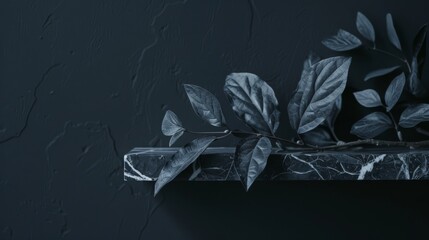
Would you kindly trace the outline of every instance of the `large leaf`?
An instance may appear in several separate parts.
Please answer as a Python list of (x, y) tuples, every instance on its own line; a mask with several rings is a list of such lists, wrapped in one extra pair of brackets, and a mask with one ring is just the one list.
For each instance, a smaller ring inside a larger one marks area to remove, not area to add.
[(294, 92), (292, 97), (288, 105), (288, 112), (290, 123), (292, 128), (296, 131), (298, 130), (301, 118), (304, 113), (306, 108), (311, 100), (312, 96), (314, 93), (314, 83), (313, 78), (314, 74), (312, 66), (320, 59), (311, 54), (305, 61), (303, 65), (303, 69), (300, 80), (296, 89)]
[(400, 68), (400, 66), (393, 66), (395, 67), (386, 68), (375, 70), (369, 73), (365, 76), (364, 81), (367, 81), (371, 79), (383, 76), (391, 73)]
[(368, 18), (363, 14), (360, 12), (357, 13), (356, 24), (357, 30), (358, 30), (360, 34), (370, 41), (373, 42), (375, 42), (375, 33), (374, 28), (372, 24)]
[(358, 92), (354, 92), (354, 95), (359, 104), (360, 104), (365, 107), (369, 107), (368, 108), (381, 106), (383, 105), (382, 103), (379, 95), (375, 90), (371, 89), (367, 89), (367, 90), (360, 91)]
[(424, 25), (418, 32), (413, 42), (413, 56), (411, 66), (411, 74), (409, 75), (408, 88), (410, 92), (414, 95), (419, 97), (423, 97), (427, 95), (427, 90), (421, 82), (421, 78), (424, 65), (426, 57), (426, 47), (427, 29), (427, 25)]
[(366, 116), (358, 121), (352, 126), (351, 133), (361, 138), (365, 139), (369, 139), (379, 135), (380, 134), (384, 132), (388, 129), (392, 127), (393, 127), (391, 119), (384, 113), (380, 112), (376, 112)]
[(333, 36), (322, 41), (322, 44), (326, 46), (328, 48), (335, 51), (346, 51), (354, 49), (359, 47), (363, 44), (362, 43), (359, 38), (358, 38), (352, 34), (344, 30), (340, 29), (337, 33), (337, 35)]
[(155, 189), (154, 194), (157, 194), (161, 188), (171, 181), (177, 176), (198, 158), (206, 149), (216, 138), (211, 136), (209, 137), (205, 137), (194, 140), (183, 147), (177, 153), (173, 155), (172, 160), (168, 161), (161, 171), (157, 180), (155, 184)]
[(267, 163), (267, 159), (271, 153), (272, 147), (270, 140), (265, 137), (260, 138), (247, 138), (242, 141), (237, 145), (236, 150), (234, 161), (235, 168), (236, 168), (242, 182), (248, 191), (255, 180), (260, 174), (264, 169)]
[(280, 112), (277, 110), (278, 102), (274, 92), (270, 86), (256, 75), (249, 73), (233, 73), (227, 76), (224, 88), (224, 90), (232, 106), (234, 112), (244, 123), (255, 131), (263, 134), (267, 134), (271, 135), (275, 133), (279, 124), (279, 118)]
[(409, 107), (405, 109), (401, 115), (399, 125), (402, 127), (407, 128), (411, 128), (422, 122), (429, 121), (429, 104), (418, 104)]
[(219, 102), (213, 94), (207, 90), (201, 87), (195, 85), (185, 84), (184, 87), (193, 109), (198, 116), (213, 126), (220, 127), (225, 125), (225, 119)]
[(386, 22), (388, 38), (390, 41), (397, 49), (402, 50), (401, 44), (395, 28), (394, 25), (393, 21), (392, 16), (389, 12), (386, 16)]
[(329, 129), (326, 128), (328, 127), (322, 125), (304, 134), (302, 134), (302, 138), (303, 140), (306, 144), (310, 144), (314, 146), (325, 146), (334, 145), (337, 143), (336, 142), (331, 135)]
[(309, 81), (314, 85), (311, 89), (310, 93), (306, 95), (306, 101), (301, 106), (304, 110), (299, 122), (298, 134), (302, 134), (315, 128), (326, 120), (332, 112), (332, 109), (335, 105), (335, 101), (343, 92), (345, 88), (347, 80), (349, 67), (351, 63), (351, 58), (341, 57), (335, 57), (322, 60), (313, 65), (311, 73), (305, 79), (301, 79), (301, 81)]
[(165, 115), (163, 119), (161, 129), (163, 134), (167, 136), (172, 136), (177, 133), (184, 130), (182, 123), (175, 113), (172, 111), (168, 110)]
[(396, 104), (401, 96), (406, 82), (406, 78), (404, 73), (402, 73), (393, 79), (386, 91), (385, 96), (385, 100), (387, 107), (387, 108), (388, 113)]
[(338, 116), (341, 111), (342, 107), (342, 96), (339, 96), (335, 101), (333, 104), (332, 110), (331, 112), (326, 119), (326, 123), (329, 128), (334, 129), (334, 127), (336, 120)]

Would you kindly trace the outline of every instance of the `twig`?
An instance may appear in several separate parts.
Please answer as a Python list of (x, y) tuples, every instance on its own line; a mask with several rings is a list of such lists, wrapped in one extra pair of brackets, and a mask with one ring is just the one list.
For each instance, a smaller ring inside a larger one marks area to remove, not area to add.
[(201, 132), (191, 131), (186, 129), (185, 132), (187, 133), (194, 134), (203, 135), (218, 134), (224, 134), (229, 132), (231, 131), (227, 130), (219, 132)]
[(372, 139), (359, 140), (335, 145), (323, 146), (316, 146), (304, 143), (298, 143), (291, 140), (281, 138), (276, 136), (270, 135), (266, 135), (257, 133), (237, 131), (219, 132), (196, 132), (187, 130), (185, 131), (194, 134), (202, 134), (204, 135), (214, 133), (219, 134), (223, 133), (224, 135), (217, 138), (218, 139), (224, 138), (234, 133), (241, 134), (246, 134), (263, 137), (266, 137), (273, 140), (277, 140), (297, 147), (299, 148), (293, 148), (293, 150), (316, 150), (320, 151), (327, 150), (331, 150), (348, 149), (352, 147), (356, 147), (360, 146), (369, 145), (380, 147), (404, 147), (408, 148), (429, 147), (429, 140), (414, 142), (395, 141), (391, 141)]
[(404, 63), (407, 67), (408, 73), (411, 73), (411, 68), (408, 61), (404, 56), (404, 58), (389, 52), (381, 49), (377, 48), (374, 46), (373, 48), (369, 48), (369, 49), (374, 51), (380, 53), (390, 56), (399, 60)]
[(330, 146), (320, 147), (317, 149), (322, 150), (329, 150), (355, 146), (370, 145), (381, 147), (403, 147), (414, 148), (426, 146), (429, 146), (429, 140), (416, 142), (406, 142), (390, 141), (371, 139), (366, 139), (364, 140), (360, 140), (352, 142), (348, 142), (340, 145)]

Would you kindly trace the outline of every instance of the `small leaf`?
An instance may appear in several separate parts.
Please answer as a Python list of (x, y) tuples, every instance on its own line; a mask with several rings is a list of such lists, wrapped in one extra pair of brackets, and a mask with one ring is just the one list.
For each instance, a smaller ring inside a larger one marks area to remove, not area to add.
[(426, 40), (427, 36), (428, 26), (429, 25), (425, 24), (419, 30), (417, 34), (414, 39), (413, 44), (413, 55), (419, 58), (419, 64), (424, 63), (424, 62), (426, 55)]
[(383, 105), (382, 103), (379, 95), (375, 90), (371, 89), (366, 89), (368, 90), (358, 91), (360, 92), (355, 92), (354, 95), (359, 104), (360, 104), (365, 107), (369, 107), (368, 108), (381, 106)]
[(168, 110), (165, 115), (163, 119), (161, 129), (163, 134), (167, 136), (172, 136), (178, 132), (182, 131), (184, 129), (180, 120), (177, 116), (173, 111)]
[(384, 132), (388, 129), (392, 127), (393, 127), (392, 122), (389, 117), (385, 114), (381, 112), (376, 112), (366, 116), (358, 121), (352, 126), (351, 133), (361, 138), (365, 139), (369, 139), (379, 135)]
[(306, 97), (305, 105), (301, 106), (305, 109), (300, 119), (300, 122), (298, 130), (298, 134), (302, 134), (315, 128), (325, 121), (331, 113), (335, 101), (343, 92), (345, 88), (347, 80), (349, 67), (351, 63), (351, 58), (341, 57), (335, 57), (322, 60), (312, 66), (313, 70), (306, 79), (301, 79), (301, 81), (310, 81), (313, 85), (314, 90), (311, 91)]
[(399, 123), (400, 126), (406, 128), (410, 128), (415, 127), (418, 123), (429, 121), (429, 104), (418, 104), (409, 107), (405, 109), (401, 115)]
[(301, 118), (304, 113), (306, 108), (311, 100), (312, 96), (314, 93), (314, 74), (312, 66), (320, 60), (320, 59), (311, 54), (304, 62), (303, 69), (300, 80), (298, 83), (297, 89), (295, 90), (291, 99), (288, 105), (288, 113), (291, 126), (295, 131), (299, 128)]
[(399, 39), (395, 28), (393, 22), (392, 16), (389, 12), (386, 16), (386, 24), (387, 28), (388, 38), (390, 41), (397, 49), (402, 50), (401, 44)]
[(225, 119), (219, 102), (213, 94), (207, 90), (201, 87), (195, 85), (185, 84), (184, 87), (193, 109), (198, 116), (213, 126), (220, 127), (225, 125)]
[(328, 127), (332, 129), (333, 129), (337, 118), (342, 108), (342, 96), (340, 95), (335, 101), (333, 104), (332, 110), (330, 114), (328, 116), (325, 121), (326, 121)]
[(402, 95), (403, 89), (405, 85), (406, 80), (405, 75), (406, 74), (402, 73), (398, 76), (394, 78), (391, 83), (387, 89), (385, 95), (385, 100), (387, 107), (387, 111), (389, 112), (395, 105), (398, 101), (401, 95)]
[(182, 131), (177, 132), (172, 136), (171, 137), (169, 143), (169, 147), (171, 147), (184, 133), (183, 129)]
[(380, 69), (373, 71), (369, 73), (365, 76), (364, 81), (367, 81), (371, 79), (383, 76), (391, 73), (400, 68), (400, 66), (395, 66), (393, 67)]
[(260, 138), (247, 138), (240, 142), (237, 146), (234, 160), (234, 164), (236, 168), (242, 182), (245, 186), (247, 191), (256, 179), (264, 169), (267, 163), (268, 158), (271, 153), (272, 147), (270, 140), (265, 137)]
[(411, 67), (411, 72), (409, 76), (408, 83), (408, 88), (409, 92), (415, 96), (422, 98), (428, 95), (427, 89), (422, 84), (419, 76), (421, 75), (418, 68), (417, 58), (413, 56)]
[(280, 112), (277, 110), (278, 102), (274, 92), (270, 86), (256, 75), (249, 73), (233, 73), (227, 76), (224, 88), (227, 97), (230, 102), (234, 112), (245, 124), (257, 132), (271, 135), (275, 133), (279, 125), (279, 120)]
[(426, 97), (428, 93), (427, 89), (421, 82), (422, 73), (426, 57), (426, 47), (427, 29), (427, 25), (424, 25), (419, 31), (414, 39), (413, 44), (413, 56), (411, 66), (411, 73), (408, 80), (408, 89), (414, 96), (421, 97)]
[(351, 50), (357, 48), (362, 45), (362, 42), (357, 37), (350, 33), (344, 30), (340, 29), (336, 35), (322, 41), (322, 44), (326, 46), (328, 48), (334, 51), (346, 51)]
[(357, 13), (356, 25), (357, 29), (361, 35), (365, 37), (367, 39), (372, 42), (375, 42), (375, 33), (374, 28), (372, 24), (366, 16), (360, 12)]
[(217, 137), (205, 137), (194, 140), (183, 147), (177, 153), (173, 155), (172, 160), (168, 161), (161, 171), (159, 176), (155, 184), (155, 189), (154, 194), (156, 195), (162, 187), (171, 181), (177, 176), (198, 158), (206, 149)]
[(302, 134), (302, 138), (303, 140), (306, 144), (310, 144), (316, 146), (324, 146), (335, 145), (336, 143), (332, 137), (329, 131), (326, 126), (318, 126), (318, 127), (304, 134)]

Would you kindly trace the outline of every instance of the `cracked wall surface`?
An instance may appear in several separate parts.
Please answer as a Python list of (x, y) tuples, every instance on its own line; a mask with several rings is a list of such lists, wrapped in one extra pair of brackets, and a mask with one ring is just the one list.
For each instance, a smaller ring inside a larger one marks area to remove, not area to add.
[[(279, 132), (284, 137), (292, 134), (285, 114), (288, 101), (298, 81), (303, 61), (312, 50), (325, 57), (334, 55), (320, 44), (321, 40), (344, 28), (356, 33), (354, 23), (356, 12), (361, 10), (374, 22), (381, 45), (387, 45), (384, 27), (384, 15), (391, 11), (404, 45), (409, 46), (415, 33), (423, 23), (429, 22), (428, 5), (418, 0), (402, 1), (372, 0), (352, 1), (328, 0), (324, 1), (308, 0), (267, 1), (257, 0), (206, 0), (128, 1), (5, 0), (0, 3), (0, 64), (0, 239), (236, 239), (243, 238), (268, 239), (280, 236), (299, 238), (317, 237), (323, 239), (336, 234), (345, 238), (348, 232), (363, 239), (380, 238), (384, 232), (403, 238), (418, 236), (428, 223), (428, 183), (321, 183), (307, 182), (257, 183), (249, 193), (244, 192), (239, 183), (171, 183), (154, 199), (152, 183), (123, 182), (123, 155), (134, 147), (168, 146), (168, 138), (161, 135), (160, 124), (165, 110), (170, 109), (176, 112), (185, 124), (197, 130), (208, 130), (209, 126), (195, 117), (182, 88), (183, 83), (196, 84), (208, 89), (219, 98), (229, 123), (234, 127), (242, 126), (227, 106), (222, 89), (226, 75), (232, 72), (253, 72), (269, 83), (278, 97), (282, 114)], [(346, 137), (352, 123), (364, 114), (351, 99), (351, 91), (362, 88), (362, 73), (357, 66), (370, 67), (394, 64), (391, 60), (378, 61), (379, 56), (371, 56), (368, 61), (358, 57), (351, 71), (350, 88), (346, 92), (350, 106), (345, 112), (338, 128), (342, 137)], [(226, 139), (216, 144), (231, 147), (237, 139)], [(185, 136), (177, 143), (181, 146), (192, 138)], [(412, 132), (410, 138), (418, 138)], [(424, 76), (429, 74), (426, 66)]]

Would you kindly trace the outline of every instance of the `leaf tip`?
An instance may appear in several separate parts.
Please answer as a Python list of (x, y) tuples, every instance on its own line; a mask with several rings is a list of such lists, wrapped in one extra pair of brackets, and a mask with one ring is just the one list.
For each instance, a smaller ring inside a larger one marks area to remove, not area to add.
[(156, 182), (154, 188), (154, 197), (156, 197), (156, 196), (159, 192), (162, 187), (163, 186), (159, 186), (158, 182)]
[(247, 193), (252, 185), (252, 182), (249, 182), (249, 180), (246, 184), (246, 191)]

